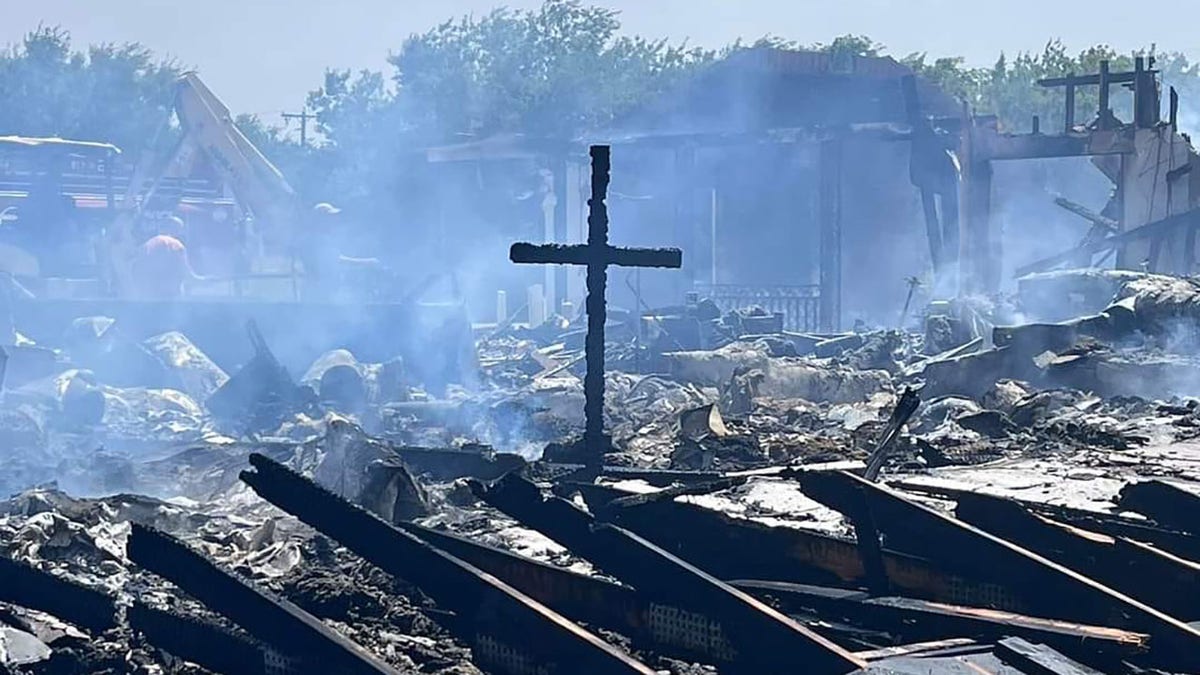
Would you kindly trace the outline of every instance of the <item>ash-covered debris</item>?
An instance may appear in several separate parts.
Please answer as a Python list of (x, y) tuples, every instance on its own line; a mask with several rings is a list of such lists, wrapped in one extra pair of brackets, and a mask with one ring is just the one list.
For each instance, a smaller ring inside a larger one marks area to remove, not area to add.
[[(615, 315), (627, 325), (612, 331), (603, 412), (611, 447), (591, 475), (560, 459), (584, 428), (583, 346), (577, 321), (556, 320), (534, 329), (510, 328), (480, 339), (478, 382), (433, 393), (408, 376), (403, 360), (367, 363), (345, 348), (324, 353), (297, 379), (279, 363), (262, 336), (252, 332), (254, 356), (229, 377), (181, 333), (167, 333), (139, 343), (122, 342), (112, 326), (89, 321), (81, 359), (65, 348), (55, 356), (62, 369), (8, 388), (0, 406), (0, 428), (10, 449), (0, 513), (0, 554), (128, 604), (138, 602), (234, 636), (257, 650), (277, 649), (166, 581), (139, 568), (125, 553), (133, 522), (173, 536), (228, 572), (292, 603), (401, 672), (467, 674), (489, 667), (464, 629), (412, 582), (388, 574), (261, 498), (239, 478), (253, 452), (281, 463), (389, 523), (428, 527), (584, 578), (622, 586), (625, 580), (578, 549), (487, 503), (471, 484), (521, 471), (601, 520), (610, 520), (732, 580), (779, 568), (766, 558), (776, 536), (787, 551), (808, 537), (836, 549), (862, 525), (806, 488), (805, 475), (882, 464), (884, 481), (920, 492), (921, 503), (950, 509), (954, 489), (991, 492), (1117, 518), (1120, 486), (1147, 478), (1191, 479), (1190, 442), (1200, 436), (1200, 407), (1190, 386), (1193, 306), (1200, 295), (1189, 282), (1127, 274), (1114, 305), (1101, 314), (1056, 324), (988, 328), (981, 309), (932, 308), (921, 332), (878, 330), (820, 335), (785, 331), (775, 315), (754, 311), (715, 314), (702, 299), (672, 312)], [(123, 624), (103, 632), (86, 631), (36, 609), (3, 605), (8, 667), (28, 672), (209, 672)], [(720, 672), (720, 656), (682, 655), (632, 629), (581, 623), (625, 654), (672, 673)], [(891, 647), (901, 638), (819, 611), (794, 612), (804, 626), (845, 646)], [(741, 564), (700, 551), (686, 530), (694, 521), (764, 542)], [(143, 378), (107, 380), (94, 351), (121, 351), (153, 366)], [(858, 571), (802, 573), (788, 582), (864, 586)], [(883, 443), (909, 388), (918, 388), (921, 401), (889, 442)], [(599, 498), (664, 491), (663, 496), (610, 508)], [(635, 317), (658, 327), (639, 334)], [(700, 327), (685, 341), (680, 325)]]

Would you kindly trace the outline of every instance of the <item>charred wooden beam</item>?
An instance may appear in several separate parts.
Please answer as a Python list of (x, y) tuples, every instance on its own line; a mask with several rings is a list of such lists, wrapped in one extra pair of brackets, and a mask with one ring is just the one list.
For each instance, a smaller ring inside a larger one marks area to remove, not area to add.
[(995, 654), (1001, 661), (1014, 667), (1027, 675), (1101, 675), (1101, 672), (1074, 661), (1046, 645), (1032, 644), (1023, 639), (1014, 637), (1002, 640), (996, 645)]
[(619, 480), (643, 480), (652, 485), (661, 486), (683, 483), (706, 482), (720, 479), (724, 476), (721, 472), (660, 469), (648, 469), (635, 467), (605, 466), (602, 471), (602, 475)]
[(1122, 140), (1107, 144), (1094, 143), (1091, 136), (1086, 134), (1040, 135), (1006, 135), (998, 134), (982, 135), (977, 140), (976, 157), (979, 161), (990, 160), (1012, 160), (1067, 157), (1079, 157), (1109, 154), (1128, 154), (1134, 151), (1132, 143)]
[[(866, 570), (854, 541), (797, 528), (771, 526), (687, 503), (661, 501), (602, 512), (604, 518), (636, 532), (721, 578), (748, 578), (781, 580), (819, 585), (860, 588), (867, 585)], [(988, 606), (1014, 611), (1027, 609), (1018, 599), (992, 582), (953, 573), (928, 560), (884, 548), (882, 554), (884, 569), (892, 590), (903, 595), (956, 604)], [(587, 501), (593, 512), (601, 513), (605, 503), (630, 493), (601, 485), (573, 485)]]
[(1131, 242), (1165, 236), (1177, 229), (1193, 227), (1200, 221), (1200, 209), (1194, 209), (1185, 212), (1169, 216), (1102, 239), (1086, 242), (1072, 249), (1032, 262), (1017, 269), (1014, 274), (1018, 277), (1052, 268), (1058, 265), (1069, 262), (1082, 255), (1091, 255), (1127, 245)]
[(214, 611), (226, 617), (260, 639), (287, 653), (300, 655), (303, 660), (334, 672), (384, 674), (396, 675), (400, 672), (392, 668), (292, 603), (275, 597), (224, 571), (182, 543), (162, 532), (134, 523), (127, 547), (129, 558), (142, 567), (170, 581)]
[(598, 525), (594, 531), (599, 547), (608, 552), (599, 563), (620, 578), (631, 581), (643, 596), (661, 602), (665, 608), (680, 608), (679, 616), (686, 620), (688, 606), (698, 609), (706, 616), (715, 617), (728, 635), (734, 649), (741, 650), (740, 661), (760, 663), (765, 670), (800, 668), (813, 673), (848, 673), (863, 666), (863, 662), (847, 651), (762, 602), (712, 576), (633, 533), (614, 525)]
[[(705, 660), (715, 656), (697, 648), (680, 634), (661, 630), (663, 615), (660, 607), (642, 597), (631, 587), (580, 574), (503, 550), (477, 543), (461, 536), (428, 528), (412, 523), (399, 523), (399, 527), (494, 576), (570, 618), (595, 626), (612, 630), (630, 639), (633, 645), (650, 649), (665, 656), (689, 660)], [(865, 631), (830, 621), (825, 622), (840, 641), (853, 641)], [(719, 653), (712, 661), (721, 668), (732, 667), (734, 663), (722, 660)]]
[(1056, 205), (1102, 228), (1109, 233), (1115, 233), (1119, 232), (1119, 223), (1115, 220), (1102, 215), (1091, 210), (1084, 206), (1065, 197), (1058, 196), (1053, 200)]
[(1121, 491), (1118, 503), (1121, 508), (1140, 513), (1165, 526), (1179, 529), (1192, 534), (1200, 534), (1200, 496), (1163, 481), (1155, 480), (1128, 484)]
[(255, 453), (249, 459), (256, 472), (243, 472), (241, 478), (262, 497), (334, 539), (378, 567), (417, 586), (443, 608), (455, 613), (455, 625), (448, 626), (463, 635), (474, 646), (476, 658), (498, 669), (513, 672), (535, 667), (554, 673), (654, 673), (649, 668), (602, 641), (564, 617), (498, 579), (347, 502), (285, 466)]
[[(640, 480), (657, 487), (667, 487), (679, 484), (705, 483), (723, 479), (726, 475), (717, 471), (701, 471), (665, 469), (651, 469), (636, 467), (610, 466), (606, 465), (600, 470), (600, 475), (616, 480)], [(546, 468), (554, 470), (556, 474), (555, 481), (572, 482), (578, 479), (595, 477), (595, 471), (589, 472), (584, 464), (559, 462), (545, 462)], [(480, 480), (493, 480), (500, 477), (487, 478), (480, 476)]]
[(1112, 80), (1108, 60), (1102, 60), (1099, 65), (1099, 74), (1098, 78), (1099, 92), (1098, 128), (1102, 130), (1109, 128), (1111, 124), (1110, 87)]
[(915, 389), (906, 386), (890, 417), (878, 444), (872, 452), (863, 475), (867, 480), (876, 481), (884, 465), (890, 454), (890, 449), (898, 438), (901, 431), (917, 410), (921, 402), (919, 394)]
[(1129, 541), (1073, 527), (1027, 511), (1014, 501), (988, 495), (970, 494), (961, 497), (955, 510), (959, 519), (1074, 569), (1087, 571), (1090, 577), (1130, 596), (1186, 621), (1200, 617), (1200, 565)]
[(757, 668), (769, 672), (782, 672), (795, 669), (813, 673), (847, 673), (863, 667), (865, 662), (770, 607), (631, 532), (616, 526), (595, 523), (592, 516), (557, 496), (545, 500), (537, 486), (513, 473), (489, 488), (474, 483), (473, 488), (484, 500), (530, 527), (540, 531), (637, 589), (639, 596), (651, 602), (654, 621), (651, 631), (674, 632), (679, 640), (692, 642), (699, 650), (744, 668)]
[[(1044, 87), (1087, 86), (1101, 85), (1101, 78), (1099, 74), (1079, 76), (1072, 74), (1065, 77), (1049, 78), (1042, 79), (1037, 81), (1038, 85)], [(1138, 73), (1134, 72), (1123, 72), (1119, 73), (1109, 73), (1107, 81), (1111, 84), (1124, 84), (1133, 83)], [(1158, 71), (1151, 70), (1146, 72), (1154, 73)]]
[[(741, 477), (728, 477), (712, 481), (677, 485), (656, 491), (633, 494), (614, 494), (614, 498), (604, 504), (595, 504), (593, 510), (599, 520), (608, 520), (607, 516), (600, 513), (598, 509), (603, 509), (605, 514), (614, 510), (618, 511), (628, 508), (663, 501), (671, 501), (680, 496), (706, 495), (725, 490), (746, 483), (749, 478)], [(572, 483), (563, 486), (561, 491), (558, 484), (551, 489), (556, 495), (569, 498), (571, 490), (581, 488), (586, 489), (593, 484)]]
[(774, 581), (738, 580), (730, 584), (761, 597), (775, 599), (784, 610), (812, 609), (824, 618), (840, 618), (867, 629), (887, 632), (906, 641), (935, 640), (950, 635), (970, 637), (980, 641), (994, 641), (1007, 636), (1019, 636), (1068, 651), (1081, 649), (1115, 658), (1128, 656), (1146, 651), (1149, 642), (1146, 634), (1107, 627), (1040, 618), (986, 608), (959, 606), (901, 597), (871, 597), (867, 593)]
[(915, 75), (901, 77), (901, 86), (908, 123), (913, 128), (909, 170), (910, 181), (919, 191), (926, 225), (928, 245), (935, 274), (940, 274), (945, 263), (942, 225), (939, 219), (935, 197), (934, 162), (930, 160), (945, 152), (937, 143), (932, 127), (922, 114)]
[(799, 479), (806, 494), (838, 510), (849, 508), (864, 494), (881, 531), (890, 545), (938, 560), (952, 568), (990, 577), (1010, 591), (1023, 597), (1041, 615), (1127, 627), (1149, 634), (1155, 647), (1150, 655), (1159, 663), (1181, 664), (1193, 659), (1200, 648), (1200, 631), (1158, 610), (1114, 590), (1074, 570), (1061, 565), (1017, 545), (913, 501), (898, 493), (844, 472), (802, 475)]
[(396, 526), (441, 550), (497, 578), (558, 612), (578, 621), (616, 631), (634, 639), (643, 626), (636, 618), (641, 610), (635, 594), (631, 588), (599, 578), (580, 574), (500, 549), (478, 543), (456, 534), (432, 529), (414, 523), (402, 522)]
[(458, 449), (405, 446), (394, 446), (390, 448), (417, 474), (430, 474), (438, 480), (450, 480), (467, 476), (487, 480), (495, 479), (507, 472), (523, 467), (526, 462), (520, 455), (492, 451), (490, 448)]
[(1076, 97), (1076, 85), (1072, 83), (1065, 84), (1065, 133), (1072, 133), (1075, 127)]
[[(1200, 537), (1171, 529), (1165, 529), (1115, 514), (1079, 509), (1029, 500), (1010, 498), (1025, 509), (1050, 516), (1055, 520), (1074, 526), (1115, 537), (1120, 537), (1135, 542), (1144, 542), (1171, 554), (1193, 561), (1200, 561)], [(950, 487), (903, 480), (889, 482), (893, 486), (906, 491), (924, 494), (957, 502), (965, 496), (978, 493)]]
[(113, 598), (101, 592), (53, 575), (25, 563), (0, 555), (0, 601), (44, 612), (90, 631), (101, 632), (116, 626), (116, 606)]
[(181, 659), (197, 664), (210, 671), (227, 675), (263, 675), (267, 672), (263, 647), (251, 640), (210, 622), (188, 617), (172, 612), (155, 609), (136, 600), (127, 610), (126, 619), (132, 629), (143, 636), (148, 643)]
[(885, 659), (918, 655), (923, 656), (931, 654), (942, 654), (947, 651), (952, 651), (956, 653), (990, 653), (993, 648), (989, 645), (981, 645), (968, 638), (946, 638), (946, 639), (899, 645), (855, 652), (859, 657), (871, 662)]

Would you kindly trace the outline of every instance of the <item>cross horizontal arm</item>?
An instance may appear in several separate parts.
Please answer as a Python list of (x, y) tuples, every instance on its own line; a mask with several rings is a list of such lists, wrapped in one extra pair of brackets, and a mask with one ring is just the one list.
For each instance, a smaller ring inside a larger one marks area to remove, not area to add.
[(512, 244), (510, 251), (510, 260), (515, 263), (549, 263), (587, 265), (591, 256), (587, 245), (545, 244), (519, 243)]
[(682, 263), (682, 251), (676, 248), (630, 248), (606, 246), (599, 250), (594, 246), (583, 244), (546, 244), (514, 243), (510, 249), (510, 260), (515, 263), (538, 263), (583, 265), (594, 264), (613, 265), (629, 267), (647, 267), (680, 268)]
[(682, 264), (682, 251), (677, 248), (640, 248), (632, 247), (626, 248), (609, 246), (608, 263), (619, 266), (632, 267), (680, 268)]

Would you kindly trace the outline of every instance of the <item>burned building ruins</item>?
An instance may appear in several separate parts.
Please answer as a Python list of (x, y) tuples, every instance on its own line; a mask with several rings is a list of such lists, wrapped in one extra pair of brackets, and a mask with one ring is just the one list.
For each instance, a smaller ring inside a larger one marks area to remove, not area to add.
[[(847, 316), (880, 316), (878, 278), (904, 279), (927, 267), (930, 253), (920, 238), (925, 229), (920, 198), (908, 174), (915, 158), (908, 123), (910, 113), (958, 121), (959, 107), (953, 99), (922, 81), (908, 94), (903, 83), (913, 72), (889, 57), (864, 57), (761, 48), (739, 51), (682, 86), (588, 136), (619, 149), (611, 203), (613, 239), (628, 244), (673, 245), (690, 253), (682, 274), (642, 273), (615, 282), (610, 300), (623, 307), (658, 306), (696, 290), (727, 308), (757, 304), (784, 310), (791, 329), (836, 330)], [(584, 241), (587, 181), (586, 139), (503, 137), (429, 150), (431, 162), (492, 166), (523, 161), (536, 163), (545, 174), (543, 230), (532, 233), (551, 243)], [(558, 311), (564, 302), (578, 308), (584, 292), (581, 273), (559, 270), (524, 279), (549, 311)], [(525, 304), (523, 289), (510, 282), (480, 285), (490, 291), (502, 285), (514, 310)], [(926, 191), (947, 193), (934, 169)], [(462, 198), (450, 191), (447, 209)]]
[[(1179, 674), (1200, 672), (1200, 293), (1194, 275), (1200, 191), (1191, 141), (1178, 129), (1178, 96), (1162, 88), (1153, 60), (1033, 83), (1062, 95), (1062, 124), (1035, 119), (1019, 133), (961, 104), (892, 59), (760, 48), (735, 51), (671, 93), (579, 138), (499, 136), (423, 150), (438, 216), (421, 236), (456, 275), (447, 303), (423, 296), (439, 277), (395, 297), (181, 297), (168, 300), (52, 296), (65, 283), (6, 269), (0, 280), (6, 326), (0, 370), (0, 673), (275, 674), (279, 673), (586, 674), (814, 673)], [(246, 139), (226, 129), (227, 149), (259, 169)], [(497, 199), (486, 223), (465, 188)], [(1085, 87), (1099, 91), (1097, 111), (1078, 105)], [(295, 269), (256, 278), (297, 282)]]

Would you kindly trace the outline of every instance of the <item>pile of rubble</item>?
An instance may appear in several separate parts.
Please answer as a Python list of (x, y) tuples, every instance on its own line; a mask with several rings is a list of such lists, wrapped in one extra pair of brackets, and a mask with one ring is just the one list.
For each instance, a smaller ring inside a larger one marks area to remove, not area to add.
[(1194, 672), (1200, 640), (1193, 609), (1200, 585), (1200, 378), (1193, 377), (1200, 288), (1186, 279), (1123, 274), (1111, 303), (1082, 318), (992, 328), (965, 306), (930, 314), (923, 334), (886, 330), (822, 336), (784, 331), (778, 316), (752, 310), (723, 314), (704, 301), (639, 318), (614, 312), (603, 410), (611, 445), (601, 464), (579, 461), (574, 442), (584, 424), (582, 326), (558, 317), (537, 328), (504, 326), (479, 340), (479, 381), (427, 392), (401, 362), (363, 363), (345, 349), (326, 353), (295, 380), (251, 326), (254, 356), (228, 374), (179, 332), (133, 341), (107, 318), (80, 319), (57, 350), (22, 341), (10, 349), (0, 423), (6, 442), (0, 522), (0, 669), (29, 673), (592, 672)]

